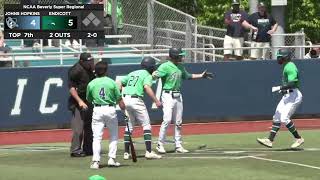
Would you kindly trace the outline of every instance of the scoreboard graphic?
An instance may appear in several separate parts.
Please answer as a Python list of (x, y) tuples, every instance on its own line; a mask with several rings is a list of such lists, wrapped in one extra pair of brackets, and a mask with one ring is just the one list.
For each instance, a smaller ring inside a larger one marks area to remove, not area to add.
[(43, 16), (42, 19), (42, 30), (72, 30), (77, 29), (77, 17), (75, 16)]
[(33, 5), (19, 4), (21, 5), (13, 4), (5, 4), (4, 9), (4, 35), (6, 39), (81, 39), (104, 38), (104, 18), (103, 5), (99, 4), (69, 5)]
[(18, 30), (40, 30), (40, 16), (8, 16), (4, 18), (6, 19), (5, 20), (4, 25), (5, 25), (5, 29)]

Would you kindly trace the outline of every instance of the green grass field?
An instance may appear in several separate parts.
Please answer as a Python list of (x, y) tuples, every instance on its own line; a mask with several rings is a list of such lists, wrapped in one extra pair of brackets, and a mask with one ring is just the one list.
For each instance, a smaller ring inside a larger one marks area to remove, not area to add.
[[(0, 180), (87, 180), (89, 176), (97, 174), (104, 176), (109, 180), (214, 180), (212, 179), (222, 180), (316, 180), (320, 178), (320, 130), (307, 130), (301, 132), (306, 141), (302, 149), (293, 151), (288, 148), (293, 141), (290, 135), (284, 131), (280, 132), (277, 138), (273, 149), (267, 149), (256, 143), (256, 138), (265, 136), (267, 133), (251, 133), (211, 135), (206, 135), (184, 136), (185, 148), (191, 149), (191, 153), (185, 154), (168, 153), (160, 160), (145, 160), (142, 155), (144, 154), (144, 145), (137, 142), (136, 146), (139, 158), (137, 163), (122, 160), (123, 150), (123, 145), (119, 143), (118, 160), (123, 166), (119, 168), (111, 168), (105, 167), (107, 160), (106, 156), (107, 146), (107, 142), (104, 142), (102, 168), (98, 170), (93, 170), (89, 169), (91, 157), (79, 158), (69, 158), (69, 144), (63, 143), (4, 146), (0, 146)], [(165, 149), (169, 151), (174, 149), (173, 144), (168, 144)], [(139, 138), (138, 142), (143, 142)], [(206, 144), (206, 147), (201, 145)]]

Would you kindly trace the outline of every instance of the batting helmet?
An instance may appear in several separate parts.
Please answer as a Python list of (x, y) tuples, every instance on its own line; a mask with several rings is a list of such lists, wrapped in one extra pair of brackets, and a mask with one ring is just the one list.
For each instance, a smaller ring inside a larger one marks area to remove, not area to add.
[(290, 61), (291, 59), (291, 51), (288, 49), (279, 49), (277, 53), (277, 60), (279, 64), (283, 64), (285, 61)]
[(184, 50), (183, 52), (181, 48), (170, 48), (169, 51), (169, 57), (174, 60), (181, 60), (182, 56), (185, 56), (186, 54), (186, 53)]
[(152, 73), (156, 68), (156, 62), (154, 58), (150, 57), (145, 57), (141, 62), (141, 67), (146, 70), (150, 73)]

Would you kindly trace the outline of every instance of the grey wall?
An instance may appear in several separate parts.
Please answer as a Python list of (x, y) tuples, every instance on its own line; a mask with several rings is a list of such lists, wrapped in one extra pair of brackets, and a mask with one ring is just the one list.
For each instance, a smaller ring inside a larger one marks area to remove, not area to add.
[[(198, 73), (205, 69), (215, 73), (215, 78), (212, 80), (207, 80), (185, 81), (183, 85), (184, 111), (184, 118), (188, 123), (188, 120), (197, 121), (240, 119), (252, 119), (271, 118), (281, 95), (275, 93), (271, 93), (272, 86), (281, 84), (281, 75), (282, 71), (281, 66), (274, 61), (246, 61), (242, 62), (225, 62), (194, 64), (186, 64), (187, 71)], [(67, 88), (67, 72), (68, 68), (60, 67), (62, 68), (35, 68), (13, 69), (0, 69), (0, 80), (2, 83), (0, 90), (0, 130), (17, 129), (63, 127), (68, 127), (71, 115), (67, 108), (68, 89)], [(300, 71), (301, 83), (301, 90), (304, 97), (303, 102), (298, 111), (297, 115), (310, 116), (319, 114), (320, 110), (320, 92), (319, 94), (320, 85), (319, 78), (320, 60), (297, 60), (296, 63)], [(39, 106), (41, 101), (45, 82), (50, 78), (57, 78), (63, 81), (62, 87), (58, 87), (53, 84), (50, 86), (46, 107), (51, 107), (54, 103), (58, 105), (57, 110), (51, 113), (44, 113), (39, 111)], [(18, 115), (10, 115), (15, 103), (17, 92), (17, 81), (24, 78), (29, 80), (25, 88), (22, 96), (21, 107), (21, 113)], [(131, 71), (139, 68), (139, 66), (122, 66), (110, 66), (110, 76), (114, 78), (119, 75), (124, 75)], [(160, 110), (150, 110), (151, 104), (147, 97), (147, 106), (150, 112), (152, 123), (156, 124), (160, 122), (162, 113)]]

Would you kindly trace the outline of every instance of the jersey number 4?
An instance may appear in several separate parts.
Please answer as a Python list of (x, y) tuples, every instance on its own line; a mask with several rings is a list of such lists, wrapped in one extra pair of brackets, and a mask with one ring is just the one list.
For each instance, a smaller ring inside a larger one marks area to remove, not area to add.
[(128, 86), (136, 86), (137, 82), (138, 82), (139, 76), (131, 76), (128, 82)]
[(103, 99), (105, 99), (105, 89), (103, 88), (101, 88), (99, 92), (99, 96)]

